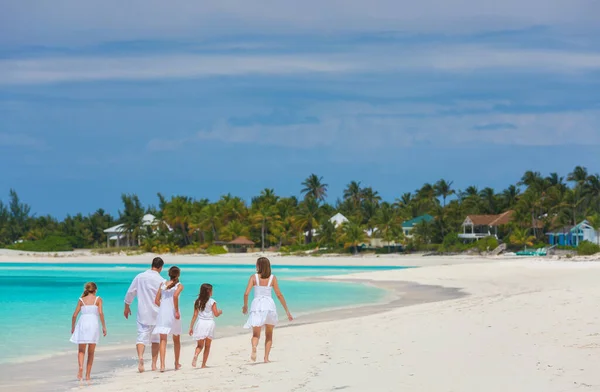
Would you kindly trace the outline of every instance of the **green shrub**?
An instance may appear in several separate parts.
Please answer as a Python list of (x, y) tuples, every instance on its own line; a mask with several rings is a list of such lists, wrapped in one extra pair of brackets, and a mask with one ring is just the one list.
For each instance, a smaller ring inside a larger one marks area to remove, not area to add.
[(600, 246), (596, 244), (589, 241), (584, 241), (579, 244), (580, 245), (576, 248), (577, 250), (578, 255), (593, 255), (597, 253), (600, 253)]
[(480, 252), (492, 251), (498, 247), (498, 241), (495, 237), (489, 236), (479, 240), (475, 243), (475, 245)]
[(208, 247), (206, 251), (209, 255), (217, 255), (224, 254), (228, 253), (226, 249), (222, 246), (214, 245), (212, 245)]
[(57, 236), (50, 236), (39, 240), (31, 241), (24, 241), (24, 242), (11, 245), (7, 248), (11, 249), (24, 251), (43, 252), (73, 251), (73, 245), (67, 237)]

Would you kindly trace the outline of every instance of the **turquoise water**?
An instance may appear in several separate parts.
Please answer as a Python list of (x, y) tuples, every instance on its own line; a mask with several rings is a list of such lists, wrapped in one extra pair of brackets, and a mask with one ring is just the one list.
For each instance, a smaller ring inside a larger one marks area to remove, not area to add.
[[(94, 281), (99, 287), (98, 295), (103, 297), (108, 336), (100, 341), (101, 346), (135, 342), (136, 333), (134, 301), (133, 317), (126, 321), (123, 316), (123, 299), (131, 281), (137, 274), (147, 269), (146, 265), (118, 264), (35, 264), (9, 263), (0, 265), (0, 318), (3, 329), (3, 337), (0, 341), (0, 364), (64, 352), (73, 349), (74, 345), (69, 342), (72, 315), (85, 282)], [(298, 315), (316, 310), (379, 301), (386, 295), (383, 290), (352, 283), (317, 282), (290, 280), (290, 278), (332, 275), (379, 269), (374, 267), (285, 266), (274, 270), (292, 313)], [(217, 321), (217, 338), (220, 327), (242, 326), (246, 318), (241, 312), (243, 294), (248, 278), (255, 271), (252, 265), (183, 265), (181, 279), (185, 287), (181, 300), (182, 318), (186, 330), (193, 312), (193, 304), (202, 283), (211, 283), (214, 287), (213, 296), (225, 313)], [(278, 303), (280, 315), (286, 314)], [(167, 264), (162, 275), (166, 277)]]

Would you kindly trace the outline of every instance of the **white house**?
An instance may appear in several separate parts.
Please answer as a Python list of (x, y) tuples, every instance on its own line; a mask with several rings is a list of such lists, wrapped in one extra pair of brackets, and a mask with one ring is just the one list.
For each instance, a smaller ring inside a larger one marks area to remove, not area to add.
[[(110, 247), (111, 241), (115, 241), (116, 246), (121, 246), (121, 240), (126, 239), (127, 235), (123, 223), (115, 226), (105, 229), (104, 232), (107, 236), (107, 247)], [(150, 214), (145, 214), (142, 219), (142, 227), (145, 227), (157, 225), (159, 222), (154, 215)], [(169, 231), (173, 230), (167, 225)]]
[[(331, 217), (329, 221), (335, 225), (333, 226), (337, 229), (341, 224), (348, 222), (348, 220), (343, 214), (339, 213), (338, 213)], [(312, 235), (315, 236), (319, 233), (316, 229), (312, 229)], [(307, 231), (308, 232), (304, 232), (305, 236), (308, 236), (309, 232)]]

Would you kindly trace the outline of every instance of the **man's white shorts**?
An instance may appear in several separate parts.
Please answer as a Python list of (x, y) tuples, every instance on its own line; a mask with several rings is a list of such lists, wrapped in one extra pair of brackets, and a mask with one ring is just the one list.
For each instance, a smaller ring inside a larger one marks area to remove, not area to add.
[(153, 325), (147, 325), (137, 322), (137, 332), (138, 332), (136, 344), (142, 344), (148, 347), (152, 343), (160, 343), (160, 335), (152, 333), (155, 326)]

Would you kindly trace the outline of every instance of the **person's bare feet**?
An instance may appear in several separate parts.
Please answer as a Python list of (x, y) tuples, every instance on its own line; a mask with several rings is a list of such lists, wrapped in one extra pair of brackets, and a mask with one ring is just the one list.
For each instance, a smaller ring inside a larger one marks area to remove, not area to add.
[(195, 368), (197, 365), (197, 358), (199, 357), (195, 356), (194, 357), (192, 362), (192, 366)]
[(178, 363), (175, 363), (175, 370), (177, 370), (181, 369), (182, 365)]
[(77, 379), (80, 381), (84, 380), (83, 379), (83, 368), (79, 368), (77, 375)]
[(139, 359), (138, 362), (138, 369), (139, 373), (143, 373), (145, 371), (144, 366), (144, 361), (143, 359)]
[(252, 347), (251, 359), (253, 363), (254, 362), (256, 361), (257, 353), (257, 349), (256, 347)]
[(155, 371), (157, 371), (157, 365), (155, 364), (152, 365), (152, 369), (153, 373)]
[(201, 369), (207, 368), (206, 364), (202, 364), (201, 368), (203, 368)]
[(163, 367), (162, 368), (161, 366), (160, 371), (162, 374), (165, 370), (165, 368)]
[(265, 358), (264, 361), (264, 363), (270, 363), (270, 360), (267, 358)]

